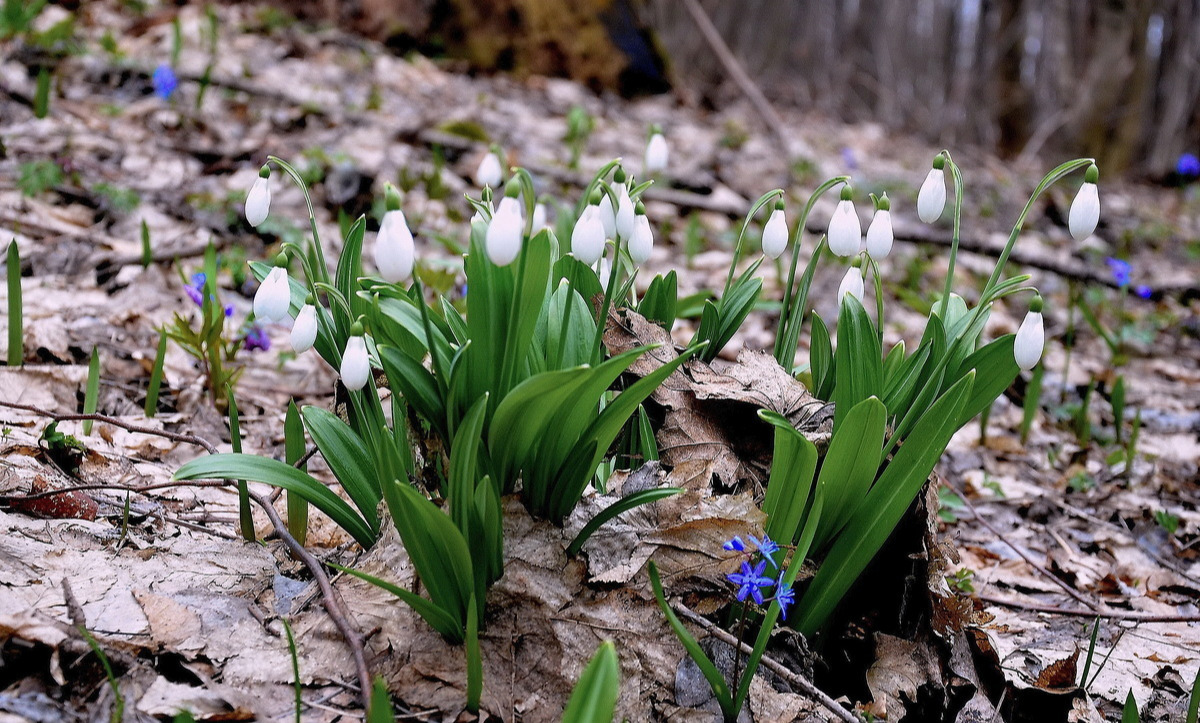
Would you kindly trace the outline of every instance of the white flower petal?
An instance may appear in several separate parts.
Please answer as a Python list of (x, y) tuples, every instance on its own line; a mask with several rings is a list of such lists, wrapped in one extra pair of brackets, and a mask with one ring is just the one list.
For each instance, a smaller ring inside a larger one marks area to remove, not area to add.
[(777, 259), (786, 249), (788, 241), (788, 230), (783, 209), (774, 209), (764, 227), (761, 244), (764, 255), (772, 259)]
[(894, 238), (893, 228), (889, 210), (880, 210), (875, 213), (866, 235), (866, 250), (871, 257), (877, 259), (885, 258), (889, 254), (893, 244)]
[(599, 207), (599, 217), (603, 227), (606, 239), (616, 239), (616, 216), (609, 195), (603, 192)]
[(370, 366), (364, 338), (360, 336), (351, 336), (348, 340), (341, 364), (340, 373), (343, 385), (351, 391), (362, 389), (366, 385), (370, 372)]
[(1100, 209), (1097, 184), (1084, 182), (1070, 207), (1068, 222), (1071, 235), (1077, 241), (1082, 241), (1093, 234), (1098, 224)]
[(661, 133), (655, 133), (650, 138), (646, 146), (644, 167), (647, 174), (651, 174), (663, 171), (667, 167), (669, 152), (667, 142)]
[(615, 225), (616, 231), (622, 241), (629, 241), (634, 231), (635, 221), (635, 209), (634, 204), (629, 195), (628, 188), (621, 183), (618, 192), (618, 206), (615, 219)]
[(639, 266), (648, 261), (651, 255), (653, 246), (653, 232), (647, 217), (643, 214), (636, 216), (634, 229), (629, 242), (628, 251), (633, 262)]
[(260, 319), (269, 322), (278, 322), (288, 318), (291, 299), (291, 292), (286, 270), (281, 267), (274, 267), (260, 285), (255, 295), (253, 305), (255, 316)]
[(849, 200), (841, 200), (838, 204), (831, 218), (827, 235), (829, 248), (835, 254), (842, 257), (848, 257), (858, 253), (861, 247), (862, 235), (861, 224), (854, 209), (853, 202)]
[(245, 205), (245, 213), (248, 223), (255, 227), (259, 226), (268, 217), (271, 198), (269, 179), (260, 176), (256, 179), (247, 195)]
[(540, 232), (542, 230), (547, 227), (547, 213), (545, 205), (541, 203), (537, 203), (534, 208), (532, 228), (534, 233)]
[(391, 283), (402, 283), (410, 277), (414, 265), (415, 249), (414, 240), (402, 210), (394, 210), (385, 213), (374, 245), (373, 256), (376, 267), (384, 279)]
[(590, 266), (595, 264), (603, 254), (605, 243), (604, 227), (599, 217), (600, 212), (598, 206), (588, 205), (578, 219), (572, 232), (571, 241), (571, 252), (580, 261)]
[(1031, 370), (1040, 360), (1043, 352), (1045, 339), (1042, 313), (1034, 312), (1028, 312), (1016, 334), (1014, 342), (1014, 358), (1019, 368), (1026, 371)]
[(520, 212), (519, 203), (516, 198), (505, 197), (501, 202), (488, 227), (485, 239), (485, 249), (490, 260), (497, 266), (506, 266), (516, 259), (520, 251), (524, 225)]
[(315, 307), (311, 304), (307, 304), (300, 309), (295, 319), (290, 335), (291, 346), (297, 354), (303, 353), (312, 347), (316, 340), (318, 329), (317, 315)]
[(480, 187), (489, 186), (496, 189), (502, 181), (502, 171), (500, 159), (492, 152), (490, 151), (483, 156), (477, 169), (475, 175), (476, 182)]
[(839, 287), (837, 299), (839, 307), (845, 297), (848, 293), (856, 298), (861, 302), (865, 291), (862, 273), (860, 267), (850, 267), (844, 276)]
[(927, 175), (919, 191), (917, 203), (917, 210), (919, 218), (926, 223), (934, 223), (942, 215), (946, 203), (947, 193), (944, 170), (932, 168)]

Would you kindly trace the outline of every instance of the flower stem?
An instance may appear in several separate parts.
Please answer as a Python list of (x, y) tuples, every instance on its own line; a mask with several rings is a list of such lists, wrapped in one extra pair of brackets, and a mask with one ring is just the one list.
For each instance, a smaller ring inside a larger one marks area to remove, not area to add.
[(943, 150), (941, 153), (950, 169), (954, 184), (955, 194), (953, 228), (950, 254), (944, 289), (939, 306), (939, 316), (945, 321), (949, 298), (952, 292), (954, 275), (960, 240), (960, 230), (963, 194), (963, 182), (960, 169), (952, 159), (949, 150)]

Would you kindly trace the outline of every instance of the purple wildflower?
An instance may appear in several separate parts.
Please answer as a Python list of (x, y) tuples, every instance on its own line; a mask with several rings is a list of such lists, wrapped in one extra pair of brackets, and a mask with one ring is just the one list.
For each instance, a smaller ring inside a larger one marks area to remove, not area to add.
[(736, 551), (740, 552), (746, 550), (743, 542), (739, 536), (735, 536), (723, 544), (723, 548), (728, 551)]
[(206, 274), (203, 272), (198, 272), (193, 275), (189, 284), (184, 287), (185, 293), (192, 299), (195, 304), (199, 306), (203, 304), (203, 291), (206, 281)]
[(1132, 267), (1127, 261), (1111, 257), (1105, 258), (1111, 272), (1115, 283), (1121, 287), (1125, 287), (1130, 284)]
[(163, 100), (169, 100), (172, 95), (178, 87), (178, 81), (174, 72), (170, 65), (166, 64), (161, 64), (154, 71), (152, 75), (152, 84), (156, 95)]
[(772, 566), (778, 568), (778, 565), (772, 556), (780, 550), (779, 546), (766, 535), (764, 535), (761, 541), (753, 536), (748, 536), (755, 547)]
[(788, 607), (792, 605), (795, 601), (795, 596), (794, 589), (790, 586), (784, 584), (782, 574), (777, 583), (777, 591), (774, 600), (779, 604), (781, 617), (782, 619), (786, 620), (788, 612)]
[(1181, 154), (1177, 162), (1176, 172), (1181, 176), (1193, 179), (1200, 177), (1200, 159), (1195, 154), (1187, 153)]
[(1138, 285), (1134, 287), (1134, 293), (1139, 297), (1145, 299), (1151, 298), (1153, 292), (1150, 286), (1146, 285)]
[(266, 351), (270, 349), (270, 339), (265, 330), (259, 324), (252, 324), (247, 329), (243, 338), (244, 344), (244, 348), (248, 351)]
[(770, 578), (762, 576), (765, 570), (766, 562), (761, 560), (752, 570), (748, 562), (742, 562), (741, 573), (728, 574), (727, 578), (739, 587), (737, 594), (737, 600), (744, 602), (749, 595), (757, 605), (764, 605), (762, 589), (773, 585), (774, 581)]

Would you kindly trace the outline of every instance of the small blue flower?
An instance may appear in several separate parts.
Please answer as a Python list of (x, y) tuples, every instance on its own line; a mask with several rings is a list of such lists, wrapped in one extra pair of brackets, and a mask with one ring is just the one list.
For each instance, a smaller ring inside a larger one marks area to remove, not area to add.
[(1200, 159), (1195, 154), (1187, 153), (1183, 153), (1179, 158), (1177, 162), (1176, 171), (1181, 176), (1194, 179), (1200, 176)]
[(753, 536), (748, 536), (755, 547), (772, 566), (778, 568), (778, 565), (772, 556), (780, 550), (779, 546), (773, 541), (768, 536), (764, 535), (761, 541)]
[(203, 304), (203, 296), (202, 292), (206, 282), (206, 274), (202, 272), (198, 272), (193, 275), (190, 283), (184, 287), (185, 293), (199, 306)]
[(857, 160), (854, 151), (850, 148), (845, 146), (841, 148), (840, 154), (842, 161), (847, 169), (851, 171), (857, 170), (858, 166)]
[(1132, 267), (1129, 263), (1121, 259), (1109, 257), (1105, 259), (1111, 271), (1115, 283), (1121, 287), (1125, 287), (1130, 284)]
[(728, 574), (727, 578), (739, 587), (737, 594), (737, 600), (744, 602), (749, 595), (757, 605), (764, 605), (762, 589), (775, 584), (773, 579), (762, 576), (765, 570), (766, 562), (761, 560), (752, 570), (748, 562), (742, 562), (741, 573)]
[(248, 351), (266, 351), (270, 349), (270, 339), (263, 328), (257, 324), (252, 324), (247, 329), (243, 338), (244, 348)]
[(781, 619), (787, 620), (788, 609), (795, 601), (795, 594), (793, 588), (784, 584), (782, 574), (777, 584), (777, 591), (774, 599), (780, 606)]
[(728, 551), (744, 551), (745, 547), (743, 542), (739, 536), (735, 536), (723, 544), (723, 548)]
[(1152, 295), (1152, 288), (1146, 285), (1138, 285), (1134, 287), (1134, 291), (1137, 296), (1144, 299), (1149, 299)]
[(175, 73), (169, 64), (161, 64), (154, 71), (152, 75), (152, 84), (156, 95), (163, 100), (169, 100), (172, 95), (178, 87), (178, 82)]

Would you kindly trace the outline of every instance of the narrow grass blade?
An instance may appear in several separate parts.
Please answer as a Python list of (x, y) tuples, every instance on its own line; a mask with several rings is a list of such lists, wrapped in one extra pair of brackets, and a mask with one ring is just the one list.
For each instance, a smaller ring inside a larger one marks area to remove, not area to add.
[(1100, 617), (1097, 617), (1093, 624), (1090, 639), (1089, 645), (1082, 674), (1080, 678), (1080, 684), (1086, 692), (1090, 670), (1093, 662), (1099, 627)]
[(376, 677), (371, 692), (369, 709), (366, 716), (366, 723), (394, 723), (395, 715), (389, 692), (382, 677)]
[(150, 418), (154, 417), (157, 411), (158, 402), (164, 371), (165, 355), (167, 350), (168, 336), (160, 331), (160, 337), (152, 370), (147, 390), (144, 411), (146, 417)]
[(17, 242), (13, 238), (8, 246), (6, 257), (6, 279), (8, 299), (8, 347), (7, 362), (9, 366), (22, 366), (24, 357), (23, 336), (23, 311), (20, 256)]
[[(246, 480), (238, 478), (239, 520), (240, 533), (245, 540), (249, 542), (255, 541), (254, 526), (249, 496), (248, 484)], [(240, 429), (240, 417), (232, 386), (228, 384), (225, 388), (232, 450), (236, 454), (241, 453), (242, 449)]]
[(1127, 695), (1126, 701), (1122, 713), (1122, 723), (1140, 723), (1140, 715), (1138, 709), (1136, 700), (1131, 689)]
[(683, 491), (681, 488), (667, 487), (639, 491), (624, 497), (601, 511), (586, 524), (572, 541), (567, 549), (567, 555), (577, 555), (583, 545), (597, 529), (613, 518), (636, 507), (675, 495)]
[[(98, 402), (100, 362), (97, 347), (94, 347), (90, 357), (83, 409), (83, 414), (96, 414)], [(90, 435), (93, 425), (93, 420), (83, 420), (82, 427), (84, 435)]]
[(562, 716), (563, 723), (612, 723), (619, 694), (620, 673), (619, 660), (612, 641), (604, 641), (579, 678)]
[(125, 700), (120, 688), (119, 683), (107, 656), (93, 636), (86, 628), (81, 625), (77, 628), (101, 664), (114, 697), (114, 706), (110, 718), (111, 723), (120, 723), (123, 719)]
[(333, 563), (326, 563), (340, 571), (363, 580), (398, 597), (407, 604), (433, 628), (449, 640), (457, 642), (464, 639), (464, 630), (462, 625), (448, 612), (436, 604), (408, 590), (369, 574)]
[[(304, 428), (300, 413), (294, 400), (290, 400), (284, 425), (285, 439), (285, 463), (303, 470), (307, 470), (307, 463), (297, 466), (297, 462), (303, 457), (306, 452)], [(309, 504), (302, 496), (288, 491), (286, 499), (287, 526), (291, 535), (303, 546), (306, 541), (309, 512)]]
[(295, 723), (302, 723), (302, 709), (303, 705), (302, 696), (302, 685), (300, 675), (298, 656), (296, 644), (292, 629), (286, 618), (280, 618), (284, 628), (291, 661), (294, 681), (295, 699)]
[(51, 71), (48, 67), (43, 66), (39, 69), (36, 81), (36, 85), (34, 101), (34, 113), (36, 118), (41, 119), (45, 118), (48, 114), (51, 87), (53, 78)]
[(1200, 670), (1198, 670), (1196, 677), (1192, 686), (1186, 719), (1186, 723), (1198, 723), (1198, 715), (1200, 715)]
[(153, 261), (150, 232), (146, 222), (143, 218), (140, 225), (140, 231), (142, 258), (142, 264), (144, 268), (149, 266)]

